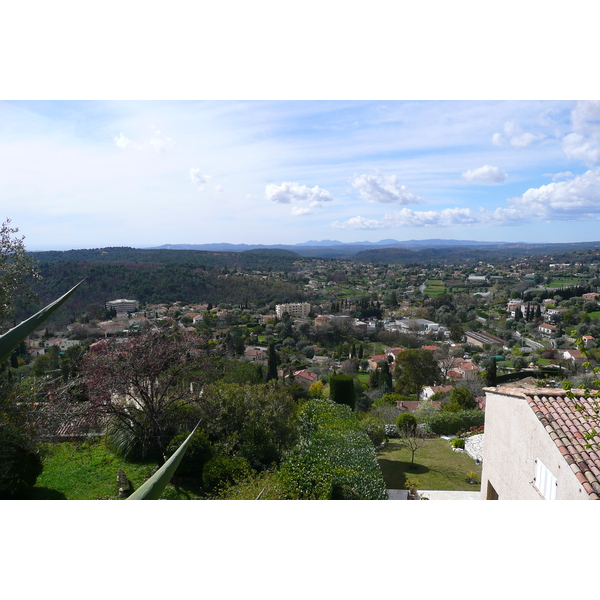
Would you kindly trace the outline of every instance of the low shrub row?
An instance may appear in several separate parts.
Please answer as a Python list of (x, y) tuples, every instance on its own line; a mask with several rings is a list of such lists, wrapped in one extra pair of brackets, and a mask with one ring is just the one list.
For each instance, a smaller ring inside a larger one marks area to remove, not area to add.
[(301, 412), (300, 438), (296, 446), (282, 465), (280, 471), (280, 479), (284, 490), (283, 497), (291, 499), (386, 499), (387, 495), (384, 482), (373, 444), (361, 427), (350, 407), (325, 400), (315, 400), (308, 401)]
[(425, 422), (429, 429), (434, 433), (438, 435), (455, 435), (459, 432), (468, 430), (472, 427), (478, 427), (484, 425), (485, 413), (480, 410), (462, 410), (455, 412), (439, 412), (428, 416)]

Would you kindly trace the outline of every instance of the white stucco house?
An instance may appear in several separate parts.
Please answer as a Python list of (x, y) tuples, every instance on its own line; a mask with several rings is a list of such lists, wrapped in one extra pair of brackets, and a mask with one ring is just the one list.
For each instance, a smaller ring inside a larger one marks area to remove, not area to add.
[[(587, 441), (584, 436), (593, 429), (600, 432), (600, 417), (591, 400), (584, 398), (582, 390), (573, 390), (577, 397), (570, 399), (565, 391), (552, 388), (506, 387), (486, 388), (485, 431), (481, 495), (482, 499), (519, 500), (600, 500), (600, 433)], [(581, 411), (576, 408), (578, 404), (583, 407)]]

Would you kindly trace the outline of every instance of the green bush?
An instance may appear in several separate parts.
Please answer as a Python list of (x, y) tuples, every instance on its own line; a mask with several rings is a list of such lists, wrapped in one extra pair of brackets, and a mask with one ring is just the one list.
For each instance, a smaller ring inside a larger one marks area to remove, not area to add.
[(456, 412), (440, 412), (429, 416), (426, 421), (427, 425), (432, 432), (438, 435), (456, 435), (458, 432), (466, 430), (473, 426), (480, 426), (484, 424), (485, 414), (482, 410), (464, 410)]
[(373, 445), (367, 434), (363, 432), (355, 415), (349, 407), (329, 401), (315, 399), (306, 403), (302, 410), (300, 428), (300, 439), (280, 468), (280, 478), (283, 490), (282, 497), (289, 499), (386, 499), (387, 495), (384, 482)]
[(331, 376), (329, 381), (330, 391), (330, 399), (338, 404), (347, 405), (354, 409), (356, 399), (356, 395), (352, 376), (339, 374)]
[[(150, 427), (149, 419), (143, 412), (136, 409), (131, 409), (131, 419), (125, 420), (115, 417), (108, 424), (105, 440), (108, 449), (120, 457), (130, 461), (158, 460), (157, 452), (147, 433)], [(173, 427), (166, 428), (163, 443), (166, 444), (175, 432)]]
[(202, 401), (198, 405), (198, 418), (216, 449), (221, 448), (215, 453), (246, 457), (253, 469), (260, 471), (279, 463), (296, 440), (298, 404), (288, 392), (287, 387), (269, 384), (240, 385), (217, 382), (204, 387)]
[(378, 419), (371, 415), (367, 415), (359, 421), (360, 427), (369, 437), (374, 446), (377, 447), (381, 445), (386, 439), (385, 425), (382, 420)]
[(227, 485), (236, 483), (248, 477), (252, 474), (249, 461), (245, 457), (219, 455), (208, 461), (204, 467), (202, 477), (203, 484), (207, 491), (212, 492)]
[[(177, 469), (177, 476), (188, 477), (198, 479), (202, 479), (202, 472), (205, 465), (212, 457), (213, 453), (212, 445), (205, 431), (199, 429), (193, 436), (185, 454)], [(190, 431), (180, 434), (174, 437), (167, 447), (166, 456), (169, 457), (179, 448), (189, 435)]]
[(464, 449), (465, 445), (464, 439), (462, 438), (456, 438), (452, 440), (451, 441), (451, 446), (455, 448), (460, 448)]
[(417, 425), (417, 421), (414, 415), (410, 413), (401, 413), (396, 420), (396, 424), (398, 428), (401, 432), (415, 429)]
[(25, 433), (12, 425), (6, 424), (0, 424), (0, 498), (18, 498), (35, 485), (38, 476), (42, 473), (43, 467), (41, 458), (35, 448), (31, 443)]
[(406, 397), (396, 393), (386, 393), (379, 398), (375, 401), (374, 405), (389, 405), (396, 406), (396, 403)]
[(374, 406), (397, 406), (398, 402), (406, 401), (412, 402), (417, 400), (417, 396), (409, 396), (401, 394), (395, 393), (388, 393), (384, 394), (374, 402)]

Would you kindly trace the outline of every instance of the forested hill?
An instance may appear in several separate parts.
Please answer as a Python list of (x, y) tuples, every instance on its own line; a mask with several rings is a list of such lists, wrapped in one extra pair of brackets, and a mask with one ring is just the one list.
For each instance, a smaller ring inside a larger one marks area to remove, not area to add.
[[(106, 301), (120, 298), (132, 298), (144, 303), (172, 303), (179, 301), (188, 304), (212, 303), (218, 305), (261, 307), (273, 303), (304, 301), (304, 279), (294, 274), (302, 267), (296, 262), (304, 260), (293, 252), (277, 250), (256, 250), (239, 253), (226, 253), (170, 250), (141, 250), (130, 248), (105, 248), (93, 250), (74, 250), (66, 252), (39, 252), (31, 253), (37, 261), (41, 279), (32, 283), (32, 287), (39, 297), (38, 303), (20, 307), (17, 316), (23, 318), (60, 296), (85, 277), (85, 282), (68, 301), (68, 313), (78, 316), (84, 313), (100, 316)], [(253, 270), (262, 272), (254, 275)]]
[(357, 252), (352, 259), (359, 262), (414, 265), (438, 265), (486, 261), (508, 260), (527, 257), (552, 254), (556, 257), (573, 258), (586, 254), (594, 256), (598, 255), (600, 248), (600, 242), (579, 243), (535, 244), (506, 244), (495, 246), (429, 248), (417, 250), (412, 250), (401, 248), (383, 248), (371, 249)]
[(279, 249), (257, 249), (240, 252), (234, 252), (186, 250), (152, 249), (140, 249), (129, 247), (107, 247), (107, 248), (60, 251), (30, 252), (39, 263), (78, 262), (99, 263), (116, 262), (124, 264), (131, 263), (184, 264), (208, 267), (228, 268), (282, 271), (288, 271), (292, 269), (295, 262), (303, 259), (300, 255), (292, 251)]

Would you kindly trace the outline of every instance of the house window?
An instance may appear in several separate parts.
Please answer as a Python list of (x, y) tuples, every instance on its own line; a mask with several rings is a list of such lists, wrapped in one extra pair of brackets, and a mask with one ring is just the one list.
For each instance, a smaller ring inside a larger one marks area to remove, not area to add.
[(497, 491), (495, 489), (492, 484), (488, 481), (487, 486), (487, 490), (486, 499), (489, 500), (498, 500), (499, 498)]
[(552, 474), (547, 467), (543, 464), (541, 460), (536, 459), (536, 471), (534, 481), (535, 486), (545, 499), (550, 500), (555, 500), (556, 498), (557, 479)]

